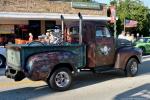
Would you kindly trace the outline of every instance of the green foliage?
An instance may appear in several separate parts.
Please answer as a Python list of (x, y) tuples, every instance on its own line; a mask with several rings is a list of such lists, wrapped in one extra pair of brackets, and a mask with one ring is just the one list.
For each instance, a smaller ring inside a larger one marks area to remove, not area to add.
[[(125, 18), (132, 19), (138, 21), (138, 25), (137, 28), (134, 28), (135, 32), (137, 32), (144, 35), (144, 36), (148, 35), (150, 27), (150, 10), (146, 7), (144, 5), (140, 0), (123, 0), (125, 1), (121, 0), (123, 1), (118, 0), (121, 2), (118, 2), (117, 7), (117, 16), (119, 17), (119, 21), (120, 21), (122, 22), (120, 24), (118, 22), (117, 27), (119, 27), (118, 31), (123, 30), (123, 27), (124, 20)], [(121, 24), (123, 25), (119, 25)], [(119, 26), (123, 26), (121, 27)]]

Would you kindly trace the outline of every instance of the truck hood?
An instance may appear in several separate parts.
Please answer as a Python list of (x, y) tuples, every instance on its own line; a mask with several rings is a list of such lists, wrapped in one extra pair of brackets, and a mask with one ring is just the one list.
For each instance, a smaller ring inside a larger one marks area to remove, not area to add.
[(129, 46), (133, 46), (132, 42), (125, 39), (117, 39), (117, 47), (124, 47)]

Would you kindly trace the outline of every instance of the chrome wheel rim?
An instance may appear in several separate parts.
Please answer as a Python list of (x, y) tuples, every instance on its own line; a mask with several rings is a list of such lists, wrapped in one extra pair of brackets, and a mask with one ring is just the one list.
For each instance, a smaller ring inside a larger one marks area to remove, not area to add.
[(57, 74), (55, 78), (55, 82), (58, 87), (65, 87), (69, 84), (70, 80), (70, 78), (68, 74), (69, 73), (62, 71), (64, 72), (61, 72), (57, 73)]
[(136, 74), (137, 70), (138, 70), (138, 66), (137, 62), (133, 62), (131, 66), (131, 70), (132, 74)]

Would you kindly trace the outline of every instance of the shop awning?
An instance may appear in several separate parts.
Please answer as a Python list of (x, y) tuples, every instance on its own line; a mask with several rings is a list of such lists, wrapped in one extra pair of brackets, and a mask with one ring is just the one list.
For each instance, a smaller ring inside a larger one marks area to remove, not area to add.
[[(32, 13), (16, 12), (0, 12), (0, 20), (7, 19), (11, 19), (15, 20), (13, 19), (24, 20), (59, 20), (62, 18), (59, 16), (63, 15), (64, 19), (67, 20), (79, 20), (78, 14), (66, 14), (50, 13)], [(112, 18), (106, 16), (102, 16), (90, 15), (82, 15), (84, 21), (85, 20), (92, 20), (99, 21), (97, 20), (102, 21), (108, 21)]]

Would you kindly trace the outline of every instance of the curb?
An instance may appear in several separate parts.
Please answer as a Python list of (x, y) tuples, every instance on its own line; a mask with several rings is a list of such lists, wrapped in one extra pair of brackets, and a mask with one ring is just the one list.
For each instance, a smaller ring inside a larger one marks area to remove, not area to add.
[(143, 58), (150, 58), (150, 55), (143, 55)]

